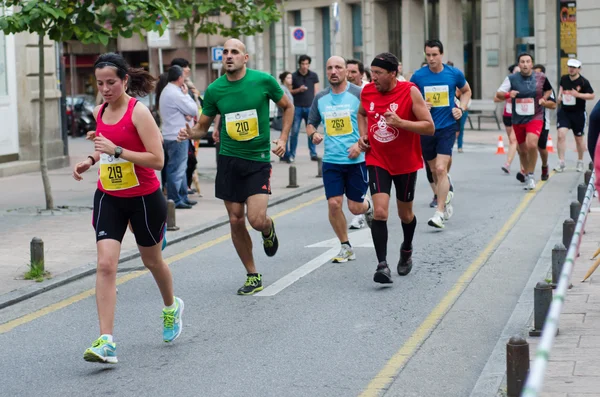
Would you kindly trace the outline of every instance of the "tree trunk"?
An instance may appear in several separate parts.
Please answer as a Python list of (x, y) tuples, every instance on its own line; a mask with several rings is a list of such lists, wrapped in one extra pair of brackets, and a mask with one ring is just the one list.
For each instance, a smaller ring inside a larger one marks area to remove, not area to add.
[(40, 160), (40, 166), (46, 202), (46, 210), (52, 210), (54, 206), (47, 164), (45, 146), (45, 90), (44, 73), (45, 69), (44, 48), (44, 33), (40, 33), (39, 36), (39, 112), (39, 138)]

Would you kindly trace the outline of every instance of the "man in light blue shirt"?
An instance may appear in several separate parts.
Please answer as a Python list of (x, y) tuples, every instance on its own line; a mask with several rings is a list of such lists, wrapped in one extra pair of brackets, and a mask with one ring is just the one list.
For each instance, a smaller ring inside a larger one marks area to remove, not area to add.
[[(373, 218), (373, 205), (367, 196), (368, 178), (364, 155), (358, 147), (359, 136), (368, 132), (360, 130), (366, 126), (366, 120), (358, 113), (361, 88), (347, 81), (347, 65), (343, 57), (333, 56), (327, 60), (326, 71), (330, 86), (318, 94), (312, 102), (307, 125), (307, 134), (314, 144), (319, 144), (324, 140), (324, 154), (322, 167), (324, 186), (328, 203), (330, 222), (341, 244), (341, 249), (338, 255), (332, 259), (334, 263), (341, 263), (356, 259), (348, 237), (346, 219), (342, 209), (343, 205), (343, 194), (347, 197), (349, 211), (355, 215), (364, 214), (369, 225)], [(322, 122), (324, 126), (324, 134), (320, 134), (317, 129)]]
[(187, 122), (198, 115), (198, 107), (194, 100), (189, 96), (187, 86), (184, 81), (184, 71), (180, 66), (174, 65), (168, 70), (168, 83), (161, 93), (159, 103), (159, 110), (162, 123), (162, 130), (165, 151), (168, 157), (167, 170), (167, 197), (175, 202), (176, 208), (183, 209), (190, 209), (196, 202), (189, 200), (187, 196), (187, 190), (186, 171), (189, 145), (187, 141), (178, 143), (177, 136), (181, 128), (185, 128)]

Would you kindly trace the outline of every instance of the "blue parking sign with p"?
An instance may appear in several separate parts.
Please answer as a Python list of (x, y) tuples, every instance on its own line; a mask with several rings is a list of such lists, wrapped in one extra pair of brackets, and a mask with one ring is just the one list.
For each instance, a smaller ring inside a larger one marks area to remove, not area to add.
[(219, 47), (212, 47), (212, 61), (215, 62), (222, 62), (223, 48), (222, 46), (217, 46)]

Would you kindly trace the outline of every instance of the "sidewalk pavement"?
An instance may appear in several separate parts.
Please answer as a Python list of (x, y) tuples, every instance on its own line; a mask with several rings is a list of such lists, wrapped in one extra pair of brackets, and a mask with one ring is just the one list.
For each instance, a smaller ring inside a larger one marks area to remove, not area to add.
[[(91, 221), (94, 193), (97, 181), (96, 167), (84, 174), (84, 181), (76, 182), (72, 177), (72, 167), (49, 171), (56, 211), (45, 211), (45, 201), (40, 173), (36, 172), (0, 178), (3, 186), (7, 187), (0, 198), (0, 279), (0, 308), (37, 293), (41, 290), (67, 282), (72, 279), (94, 273), (96, 257), (96, 247)], [(198, 159), (198, 168), (202, 197), (191, 195), (192, 199), (200, 201), (192, 209), (176, 211), (176, 222), (180, 230), (167, 233), (167, 240), (172, 243), (200, 233), (207, 228), (226, 223), (226, 211), (222, 202), (214, 197), (214, 180), (216, 173), (215, 149), (211, 147), (199, 148)], [(298, 189), (287, 188), (289, 164), (275, 160), (273, 164), (271, 204), (292, 198), (304, 192), (321, 188), (323, 179), (317, 177), (317, 163), (310, 161), (304, 131), (301, 131), (296, 161)], [(499, 134), (505, 136), (504, 130), (497, 130), (495, 123), (482, 123), (482, 131), (466, 129), (465, 134), (465, 153), (457, 156), (468, 156), (469, 151), (484, 150), (491, 154), (490, 161), (497, 161), (499, 167), (503, 164), (504, 156), (494, 156)], [(45, 261), (46, 270), (51, 273), (52, 279), (38, 283), (21, 279), (29, 268), (30, 256), (30, 240), (38, 236), (44, 241)], [(92, 143), (82, 138), (69, 138), (70, 161), (72, 165), (86, 158), (92, 150)], [(121, 263), (133, 257), (138, 253), (132, 233), (126, 232), (122, 247)], [(320, 144), (317, 152), (322, 153), (323, 148)], [(273, 131), (273, 136), (279, 135)]]
[[(580, 256), (576, 259), (571, 278), (572, 288), (567, 291), (565, 300), (559, 320), (559, 333), (550, 352), (548, 365), (546, 370), (541, 397), (588, 397), (600, 395), (600, 268), (585, 282), (581, 282), (588, 270), (594, 262), (591, 258), (600, 244), (600, 203), (598, 198), (594, 198), (585, 226), (585, 231), (580, 246)], [(530, 358), (532, 362), (535, 358), (535, 354), (540, 338), (531, 338), (527, 339), (530, 345)]]

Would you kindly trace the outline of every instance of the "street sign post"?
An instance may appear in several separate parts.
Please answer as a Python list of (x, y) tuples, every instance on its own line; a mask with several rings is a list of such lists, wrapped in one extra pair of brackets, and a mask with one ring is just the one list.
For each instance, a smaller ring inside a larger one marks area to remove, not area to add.
[(221, 46), (211, 47), (212, 60), (213, 61), (211, 62), (218, 63), (222, 62), (223, 50), (224, 48)]
[(299, 55), (306, 54), (308, 51), (306, 32), (304, 28), (295, 26), (297, 27), (290, 27), (290, 43), (291, 41), (290, 52), (292, 54)]

